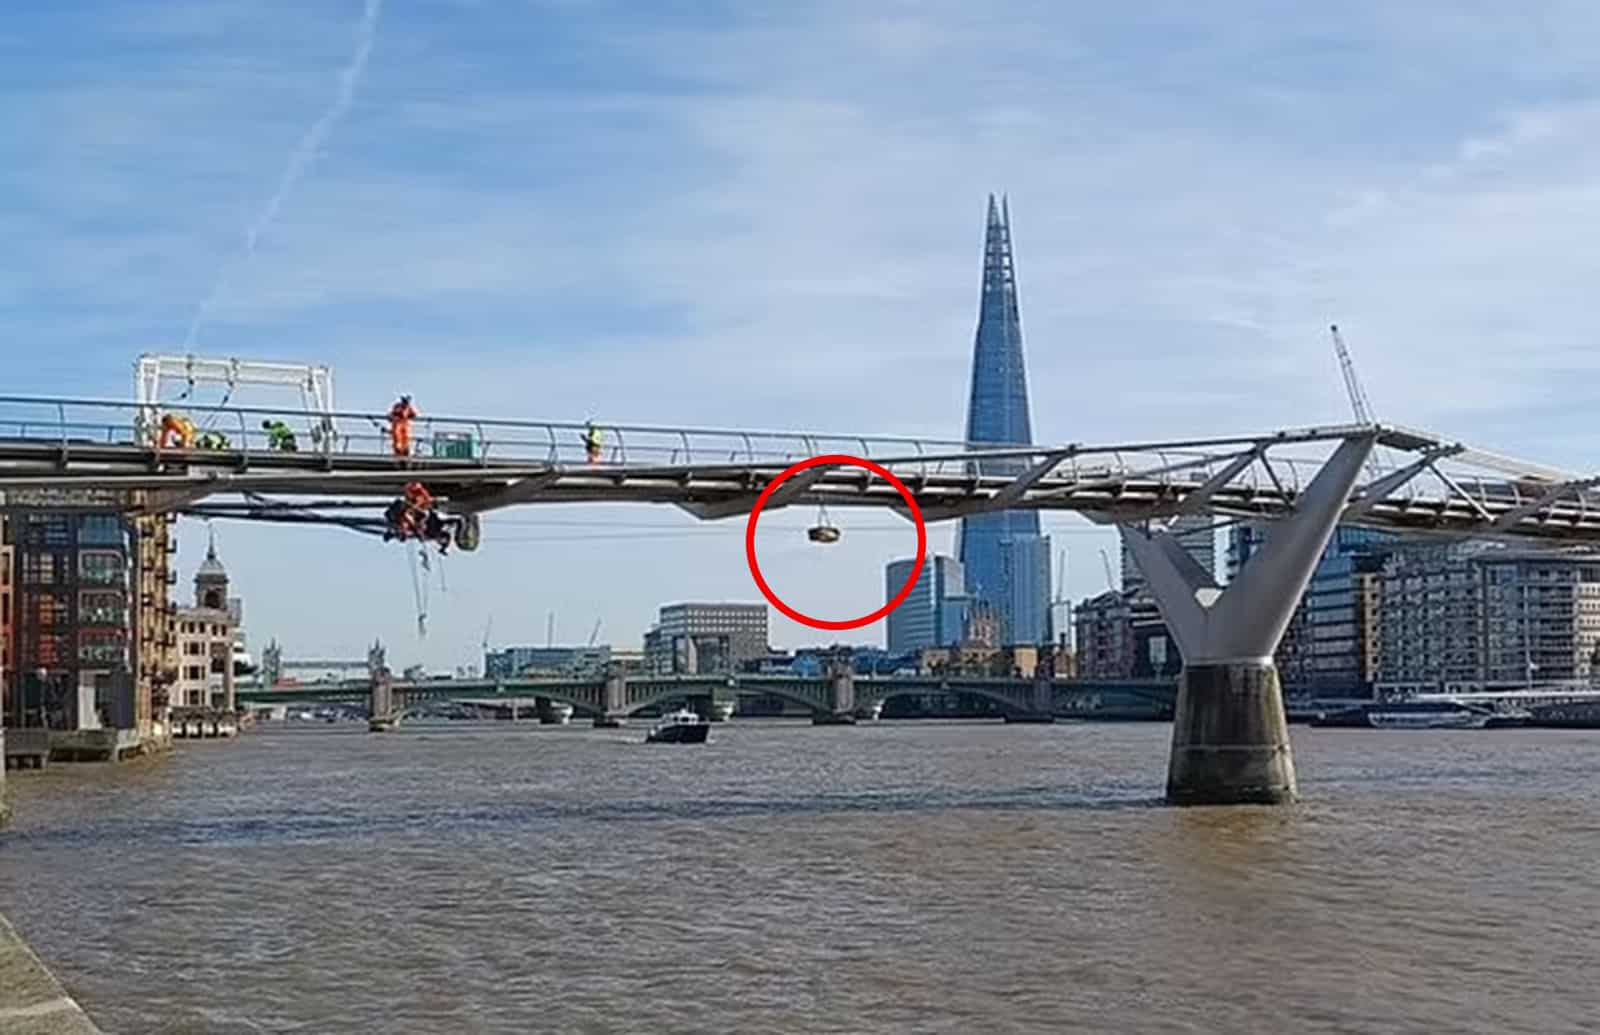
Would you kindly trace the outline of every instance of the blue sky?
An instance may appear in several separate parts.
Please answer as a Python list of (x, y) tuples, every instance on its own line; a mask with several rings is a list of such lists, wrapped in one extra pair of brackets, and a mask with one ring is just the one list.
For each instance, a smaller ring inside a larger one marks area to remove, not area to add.
[[(1591, 4), (1353, 3), (1315, 8), (1275, 3), (870, 2), (625, 3), (600, 0), (389, 0), (378, 9), (370, 53), (342, 109), (246, 256), (245, 243), (306, 133), (332, 110), (357, 47), (363, 0), (32, 4), (0, 25), (0, 288), (9, 392), (128, 396), (137, 353), (180, 344), (203, 299), (215, 296), (195, 339), (202, 353), (325, 362), (336, 367), (341, 408), (379, 407), (403, 388), (432, 412), (957, 435), (963, 421), (986, 192), (1010, 194), (1038, 440), (1117, 440), (1341, 420), (1348, 409), (1324, 329), (1340, 322), (1379, 415), (1569, 468), (1594, 467), (1596, 217), (1600, 215), (1600, 15)], [(354, 651), (377, 635), (434, 665), (469, 661), (492, 613), (496, 642), (542, 641), (547, 612), (558, 612), (558, 638), (635, 641), (662, 600), (755, 597), (736, 527), (701, 529), (674, 511), (614, 508), (519, 510), (493, 526), (484, 552), (449, 563), (447, 596), (435, 586), (429, 639), (417, 642), (406, 562), (395, 550), (342, 534), (226, 526), (220, 532), (257, 640), (276, 634), (295, 653)], [(911, 546), (909, 530), (877, 515), (822, 555), (798, 542), (796, 512), (763, 540), (763, 572), (816, 614), (861, 614), (882, 601), (881, 564)], [(1098, 590), (1101, 532), (1054, 517), (1048, 526), (1070, 550), (1074, 597)], [(812, 642), (815, 634), (775, 618), (778, 643)], [(185, 530), (186, 572), (203, 551), (203, 529)]]

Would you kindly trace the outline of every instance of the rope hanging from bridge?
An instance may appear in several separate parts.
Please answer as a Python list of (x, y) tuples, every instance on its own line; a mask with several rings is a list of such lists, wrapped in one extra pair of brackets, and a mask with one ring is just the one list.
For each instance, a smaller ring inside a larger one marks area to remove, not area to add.
[[(428, 588), (427, 574), (429, 566), (429, 560), (426, 547), (419, 544), (415, 552), (407, 551), (416, 608), (418, 635), (419, 639), (425, 639), (427, 634)], [(419, 579), (418, 560), (419, 556), (423, 572)]]
[[(237, 383), (231, 370), (227, 379), (227, 386), (218, 407), (227, 407), (234, 393)], [(209, 430), (214, 426), (217, 420), (222, 414), (221, 409), (211, 410), (200, 425), (202, 429)], [(190, 381), (191, 389), (194, 383)]]

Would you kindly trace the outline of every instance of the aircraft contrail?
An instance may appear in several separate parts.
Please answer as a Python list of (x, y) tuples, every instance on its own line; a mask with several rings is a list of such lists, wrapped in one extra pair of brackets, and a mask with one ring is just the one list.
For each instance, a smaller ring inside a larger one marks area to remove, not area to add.
[[(374, 41), (383, 0), (365, 0), (364, 14), (357, 30), (355, 50), (351, 60), (341, 73), (336, 99), (302, 137), (292, 152), (275, 191), (246, 231), (245, 252), (240, 262), (247, 262), (253, 257), (261, 235), (271, 223), (335, 126), (351, 105), (355, 89), (364, 70)], [(184, 339), (185, 350), (191, 347), (202, 322), (220, 294), (227, 280), (225, 269), (196, 311)]]

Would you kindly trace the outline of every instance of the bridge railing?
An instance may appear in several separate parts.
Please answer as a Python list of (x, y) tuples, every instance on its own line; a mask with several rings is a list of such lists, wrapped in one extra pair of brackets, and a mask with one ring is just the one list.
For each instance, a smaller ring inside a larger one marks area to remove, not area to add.
[[(604, 464), (663, 467), (787, 465), (812, 456), (837, 453), (884, 461), (901, 476), (1021, 472), (1030, 463), (1057, 452), (1065, 454), (1051, 480), (1072, 481), (1126, 477), (1143, 472), (1162, 481), (1204, 481), (1218, 460), (1215, 448), (1103, 447), (970, 444), (961, 440), (890, 435), (601, 423)], [(265, 453), (270, 443), (263, 421), (282, 421), (296, 434), (298, 450), (352, 457), (391, 457), (386, 414), (360, 411), (328, 413), (174, 402), (159, 410), (121, 401), (46, 397), (0, 396), (0, 438), (72, 445), (137, 445), (154, 450), (158, 443), (161, 417), (169, 412), (187, 417), (199, 431), (225, 435), (228, 453)], [(412, 425), (413, 451), (421, 459), (480, 464), (572, 464), (585, 462), (584, 423), (446, 416), (423, 413)], [(1298, 486), (1300, 469), (1317, 460), (1284, 456), (1277, 461), (1289, 487)], [(1265, 475), (1254, 470), (1241, 473), (1246, 479)]]
[[(878, 461), (905, 479), (958, 476), (1019, 477), (1040, 462), (1055, 464), (1036, 484), (1036, 491), (1070, 494), (1091, 487), (1114, 490), (1126, 483), (1178, 497), (1234, 466), (1228, 485), (1235, 491), (1293, 497), (1310, 481), (1337, 443), (1352, 434), (1375, 433), (1400, 465), (1447, 445), (1441, 439), (1401, 429), (1341, 426), (1184, 441), (1103, 445), (1019, 446), (888, 435), (602, 423), (604, 467), (633, 471), (729, 468), (731, 476), (788, 465), (812, 456), (839, 452)], [(458, 417), (424, 413), (413, 426), (414, 452), (423, 465), (582, 468), (586, 462), (583, 422)], [(392, 456), (385, 414), (365, 411), (317, 412), (172, 402), (166, 405), (191, 420), (199, 431), (226, 435), (228, 461), (267, 453), (269, 443), (264, 421), (283, 421), (296, 434), (301, 451), (375, 462)], [(162, 411), (124, 401), (0, 395), (0, 442), (51, 443), (69, 452), (76, 447), (136, 445), (155, 450)], [(1453, 447), (1455, 455), (1442, 455), (1413, 478), (1384, 492), (1385, 499), (1401, 504), (1452, 498), (1479, 510), (1535, 504), (1570, 475)], [(1600, 514), (1600, 497), (1588, 491), (1592, 483), (1574, 478), (1559, 505), (1584, 517)], [(204, 449), (185, 454), (191, 462), (204, 461)]]
[[(226, 436), (228, 452), (266, 453), (270, 437), (263, 421), (282, 421), (295, 434), (298, 450), (345, 456), (392, 457), (386, 413), (356, 411), (326, 413), (174, 402), (158, 409), (120, 401), (45, 397), (0, 396), (0, 438), (71, 445), (137, 445), (154, 449), (159, 441), (161, 416), (170, 413), (188, 418), (200, 433), (211, 432)], [(842, 453), (870, 458), (946, 454), (966, 448), (960, 440), (874, 434), (847, 434), (596, 422), (603, 439), (603, 464), (636, 466), (741, 465), (793, 462), (824, 453)], [(422, 413), (412, 424), (413, 451), (418, 458), (482, 464), (566, 464), (586, 461), (586, 423), (447, 416)]]
[[(784, 466), (821, 454), (845, 454), (882, 462), (901, 477), (1019, 473), (1059, 448), (890, 435), (599, 423), (603, 441), (602, 465), (631, 467)], [(328, 413), (174, 402), (161, 410), (113, 400), (0, 396), (0, 438), (74, 446), (131, 445), (157, 449), (161, 417), (170, 412), (188, 418), (199, 432), (224, 436), (226, 453), (248, 456), (269, 452), (270, 436), (262, 422), (282, 422), (295, 434), (298, 451), (345, 457), (393, 457), (386, 414), (358, 411)], [(585, 423), (444, 416), (423, 413), (412, 425), (413, 456), (452, 464), (572, 466), (586, 464)], [(1125, 478), (1147, 471), (1162, 481), (1202, 481), (1211, 474), (1215, 453), (1200, 449), (1130, 450), (1071, 446), (1049, 480), (1060, 483)], [(1302, 467), (1314, 468), (1316, 460), (1284, 456), (1277, 477), (1291, 490), (1300, 484)], [(1241, 472), (1242, 480), (1272, 484), (1261, 470)]]

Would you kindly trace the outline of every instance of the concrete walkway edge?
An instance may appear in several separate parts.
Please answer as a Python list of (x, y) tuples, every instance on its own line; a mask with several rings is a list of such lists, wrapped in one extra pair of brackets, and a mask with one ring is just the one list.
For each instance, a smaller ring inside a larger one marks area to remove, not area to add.
[(23, 940), (5, 917), (0, 914), (0, 1030), (9, 1035), (99, 1035), (100, 1031)]

